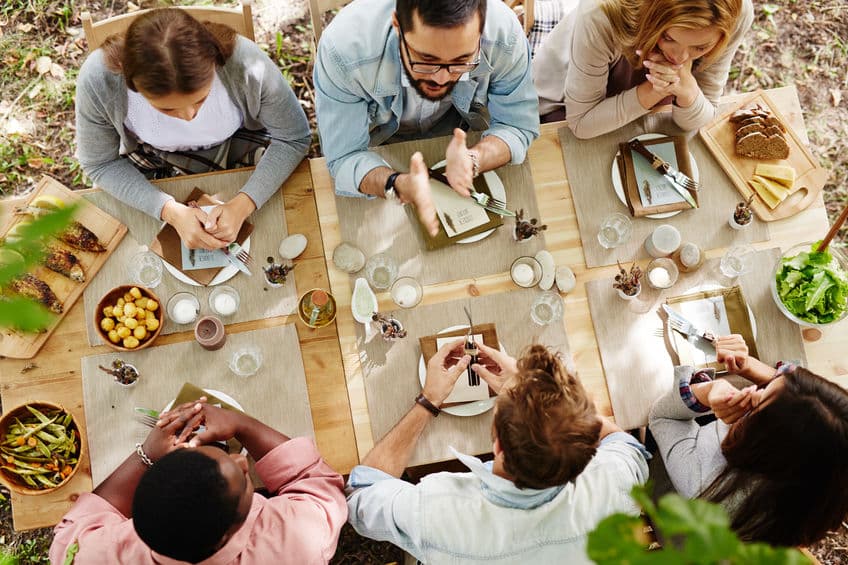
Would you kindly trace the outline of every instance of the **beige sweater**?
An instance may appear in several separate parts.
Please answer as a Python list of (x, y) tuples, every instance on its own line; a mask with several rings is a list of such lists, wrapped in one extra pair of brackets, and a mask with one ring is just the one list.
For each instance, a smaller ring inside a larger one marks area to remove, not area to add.
[[(612, 26), (600, 7), (601, 0), (580, 0), (579, 4), (556, 26), (538, 50), (533, 62), (534, 81), (539, 97), (540, 114), (544, 115), (564, 107), (570, 128), (578, 138), (591, 138), (614, 130), (647, 113), (638, 101), (636, 87), (643, 79), (639, 79), (640, 74), (631, 69), (613, 35)], [(678, 126), (687, 131), (695, 130), (710, 122), (716, 115), (718, 101), (723, 91), (734, 54), (753, 21), (753, 6), (751, 0), (743, 0), (742, 12), (724, 53), (707, 68), (694, 70), (693, 74), (702, 92), (689, 108), (673, 107), (672, 116)]]

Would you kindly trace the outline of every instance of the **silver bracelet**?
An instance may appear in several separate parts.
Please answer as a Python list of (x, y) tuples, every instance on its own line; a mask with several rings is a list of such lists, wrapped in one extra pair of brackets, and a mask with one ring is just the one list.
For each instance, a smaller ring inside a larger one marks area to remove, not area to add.
[(146, 466), (151, 467), (153, 466), (153, 461), (149, 457), (144, 451), (141, 443), (136, 443), (135, 446), (137, 454), (141, 460)]
[(468, 151), (468, 155), (472, 162), (472, 174), (473, 178), (479, 177), (480, 172), (480, 165), (478, 155), (472, 151)]

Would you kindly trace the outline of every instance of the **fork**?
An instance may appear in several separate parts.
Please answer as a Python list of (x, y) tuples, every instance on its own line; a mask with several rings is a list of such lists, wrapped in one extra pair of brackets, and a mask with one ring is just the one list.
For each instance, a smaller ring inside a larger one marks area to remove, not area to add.
[(506, 210), (506, 203), (487, 194), (478, 192), (472, 189), (470, 192), (472, 198), (479, 204), (484, 207), (491, 207)]
[(137, 420), (142, 424), (147, 427), (152, 428), (156, 426), (158, 419), (148, 415), (139, 413), (135, 414)]
[(479, 375), (471, 368), (471, 365), (479, 362), (478, 354), (479, 352), (471, 337), (472, 335), (473, 324), (469, 308), (464, 305), (464, 310), (467, 316), (469, 324), (469, 328), (466, 337), (464, 349), (464, 353), (470, 355), (471, 359), (467, 368), (468, 382), (469, 386), (478, 386), (480, 383)]
[(703, 335), (699, 335), (699, 333), (693, 329), (692, 325), (690, 322), (682, 320), (672, 316), (669, 316), (669, 323), (672, 329), (673, 329), (688, 337), (694, 335), (701, 337), (710, 342), (715, 342), (715, 337), (711, 332), (707, 331), (703, 332)]
[(231, 242), (226, 248), (225, 253), (230, 254), (234, 254), (236, 258), (243, 263), (248, 266), (252, 265), (253, 259), (249, 252), (244, 249), (236, 242)]

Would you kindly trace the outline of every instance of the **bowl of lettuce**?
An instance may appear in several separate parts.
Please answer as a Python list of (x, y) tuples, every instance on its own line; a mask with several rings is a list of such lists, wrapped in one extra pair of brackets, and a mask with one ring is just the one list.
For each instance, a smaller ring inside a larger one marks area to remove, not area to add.
[(829, 325), (842, 320), (848, 313), (848, 257), (841, 249), (829, 248), (822, 253), (816, 252), (819, 242), (802, 244), (789, 249), (777, 262), (771, 284), (772, 295), (778, 307), (787, 317), (800, 325), (818, 327)]

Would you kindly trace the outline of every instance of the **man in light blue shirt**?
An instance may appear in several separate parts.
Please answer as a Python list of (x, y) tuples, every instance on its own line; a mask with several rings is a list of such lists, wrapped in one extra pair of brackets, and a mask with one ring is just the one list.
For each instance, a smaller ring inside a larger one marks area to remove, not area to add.
[[(457, 458), (470, 469), (470, 473), (439, 473), (426, 476), (417, 486), (399, 479), (415, 449), (415, 444), (429, 421), (438, 416), (440, 406), (470, 362), (468, 355), (461, 358), (463, 339), (442, 347), (428, 364), (424, 388), (409, 411), (351, 472), (348, 485), (349, 521), (362, 536), (391, 541), (425, 563), (591, 563), (585, 552), (587, 536), (604, 517), (616, 512), (639, 513), (629, 494), (633, 486), (647, 481), (647, 452), (634, 438), (598, 414), (578, 379), (567, 371), (558, 356), (539, 344), (530, 346), (518, 361), (499, 351), (478, 344), (483, 363), (471, 366), (497, 394), (492, 427), (494, 461), (486, 463), (455, 451)], [(498, 367), (493, 372), (485, 365)]]
[[(468, 197), (474, 176), (505, 164), (523, 162), (530, 143), (539, 135), (538, 102), (532, 82), (529, 51), (523, 31), (512, 11), (500, 0), (355, 0), (340, 12), (322, 34), (314, 67), (317, 118), (321, 145), (338, 194), (353, 196), (380, 196), (414, 204), (423, 224), (434, 234), (438, 225), (430, 193), (427, 170), (420, 153), (412, 156), (409, 172), (394, 171), (382, 158), (368, 148), (382, 143), (454, 134), (446, 152), (446, 178), (457, 192)], [(466, 129), (483, 131), (481, 141), (467, 148)]]

